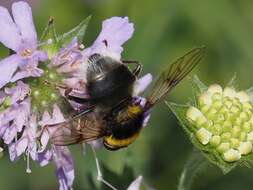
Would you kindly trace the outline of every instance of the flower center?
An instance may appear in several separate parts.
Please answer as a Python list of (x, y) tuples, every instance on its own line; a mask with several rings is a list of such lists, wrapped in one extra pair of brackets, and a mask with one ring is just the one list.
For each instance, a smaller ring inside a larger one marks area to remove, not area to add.
[(32, 93), (31, 92), (32, 100), (32, 107), (33, 111), (35, 111), (39, 113), (43, 113), (45, 111), (51, 111), (54, 104), (56, 104), (62, 107), (61, 105), (63, 104), (64, 100), (60, 94), (58, 89), (56, 87), (57, 84), (61, 84), (62, 82), (62, 77), (55, 69), (51, 68), (50, 69), (46, 66), (40, 69), (43, 69), (44, 73), (41, 77), (37, 78), (32, 78), (28, 80), (28, 83), (31, 89)]

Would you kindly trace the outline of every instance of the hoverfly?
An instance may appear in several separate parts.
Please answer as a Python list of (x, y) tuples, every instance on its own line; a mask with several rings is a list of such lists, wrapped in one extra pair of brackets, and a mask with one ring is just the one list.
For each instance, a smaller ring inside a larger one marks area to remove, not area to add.
[(67, 98), (82, 104), (89, 104), (90, 106), (75, 116), (64, 122), (47, 126), (57, 128), (51, 136), (52, 143), (58, 146), (75, 144), (87, 142), (102, 138), (104, 146), (110, 150), (115, 150), (126, 147), (135, 141), (141, 131), (145, 117), (149, 113), (153, 106), (163, 99), (201, 60), (205, 51), (205, 47), (200, 47), (192, 50), (179, 58), (162, 71), (152, 88), (147, 98), (144, 106), (133, 97), (133, 85), (137, 78), (142, 66), (136, 62), (136, 68), (132, 71), (127, 67), (126, 63), (117, 61), (110, 57), (105, 57), (96, 53), (90, 57), (88, 62), (87, 77), (87, 89), (91, 98), (84, 99), (66, 94)]

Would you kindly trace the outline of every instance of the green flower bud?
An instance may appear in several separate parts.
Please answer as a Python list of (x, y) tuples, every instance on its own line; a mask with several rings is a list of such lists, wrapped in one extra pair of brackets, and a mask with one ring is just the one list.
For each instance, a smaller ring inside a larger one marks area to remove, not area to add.
[(250, 98), (248, 94), (244, 91), (241, 91), (237, 93), (236, 96), (240, 101), (241, 103), (245, 103), (250, 101)]
[(251, 132), (247, 134), (247, 141), (251, 141), (249, 142), (253, 143), (253, 131), (251, 131)]
[[(194, 81), (196, 91), (194, 96), (197, 96), (197, 105), (188, 108), (181, 106), (176, 107), (175, 105), (172, 106), (173, 112), (176, 113), (182, 124), (184, 124), (184, 129), (192, 140), (193, 144), (201, 150), (203, 154), (220, 167), (226, 172), (233, 168), (236, 164), (240, 163), (239, 160), (246, 161), (252, 158), (253, 142), (253, 103), (251, 102), (252, 92), (250, 91), (237, 91), (232, 87), (227, 87), (223, 90), (221, 86), (216, 84), (207, 87), (202, 83), (198, 82), (199, 80)], [(182, 113), (186, 113), (186, 119), (182, 118)], [(223, 163), (225, 162), (230, 162), (230, 164)]]
[(238, 161), (241, 157), (241, 156), (239, 152), (240, 151), (238, 151), (234, 149), (230, 149), (226, 151), (223, 155), (225, 161), (229, 162), (233, 162)]
[(219, 93), (217, 92), (212, 95), (212, 100), (215, 101), (221, 102), (222, 98), (222, 94), (221, 93), (223, 92)]
[(207, 91), (211, 94), (212, 94), (212, 95), (216, 93), (221, 94), (222, 94), (222, 92), (223, 90), (221, 86), (217, 84), (214, 84), (209, 86)]
[(222, 126), (218, 124), (217, 124), (213, 125), (213, 127), (211, 128), (211, 132), (215, 135), (220, 135), (222, 132)]
[(233, 105), (230, 110), (231, 113), (235, 115), (236, 115), (240, 114), (240, 110), (241, 111), (239, 107), (237, 105)]
[(236, 95), (236, 93), (234, 89), (229, 87), (227, 87), (224, 89), (223, 96), (224, 97), (228, 97), (226, 98), (233, 99)]
[(191, 107), (187, 110), (187, 114), (185, 115), (187, 115), (187, 119), (191, 121), (196, 121), (197, 119), (198, 118), (203, 116), (202, 112), (198, 109), (195, 107)]
[(221, 137), (222, 142), (226, 142), (230, 141), (231, 137), (232, 137), (231, 133), (227, 132), (226, 132), (222, 134)]
[(252, 110), (253, 108), (251, 103), (249, 102), (245, 102), (242, 104), (242, 108), (245, 110)]
[(215, 147), (219, 145), (221, 141), (221, 137), (217, 135), (216, 135), (212, 136), (212, 137), (210, 141), (210, 145), (214, 146)]
[(242, 142), (238, 148), (238, 152), (239, 151), (241, 155), (246, 155), (250, 153), (251, 151), (252, 153), (252, 143), (250, 142)]
[(215, 84), (210, 86), (207, 91), (202, 93), (198, 98), (198, 101), (200, 108), (194, 107), (190, 107), (187, 111), (187, 119), (195, 124), (198, 129), (195, 134), (197, 139), (202, 145), (209, 146), (220, 153), (223, 159), (228, 162), (232, 162), (236, 161), (241, 158), (241, 155), (245, 155), (249, 154), (252, 150), (253, 136), (253, 106), (247, 93), (243, 91), (237, 92), (232, 88), (226, 87), (223, 92), (221, 87)]
[(245, 141), (247, 137), (247, 133), (242, 131), (239, 136), (239, 140), (241, 141)]
[(230, 143), (226, 142), (221, 143), (217, 148), (217, 151), (221, 153), (223, 153), (229, 150), (230, 146)]
[(212, 104), (212, 100), (211, 95), (207, 92), (204, 93), (199, 96), (198, 102), (199, 100), (199, 105), (202, 106), (206, 105), (209, 106)]
[(240, 146), (240, 141), (236, 138), (232, 138), (231, 137), (230, 142), (231, 147), (236, 149), (237, 148)]
[(240, 136), (241, 129), (240, 126), (236, 125), (234, 126), (233, 126), (232, 131), (232, 135), (235, 139), (236, 138)]
[(245, 122), (243, 125), (243, 131), (247, 133), (249, 133), (251, 130), (251, 123), (249, 122)]
[(202, 128), (200, 129), (196, 132), (196, 136), (200, 142), (204, 145), (206, 145), (210, 140), (212, 136), (212, 133), (207, 130), (208, 129)]
[(203, 113), (207, 113), (210, 108), (210, 106), (206, 105), (205, 105), (201, 107), (201, 112)]

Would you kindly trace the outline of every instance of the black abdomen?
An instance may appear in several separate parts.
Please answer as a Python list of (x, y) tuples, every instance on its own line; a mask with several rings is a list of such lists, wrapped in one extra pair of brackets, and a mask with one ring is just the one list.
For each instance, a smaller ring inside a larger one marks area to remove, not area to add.
[(125, 139), (131, 137), (137, 133), (139, 133), (140, 129), (142, 128), (143, 118), (143, 114), (140, 115), (135, 118), (131, 119), (130, 119), (123, 123), (118, 123), (112, 124), (111, 129), (112, 136), (116, 139)]

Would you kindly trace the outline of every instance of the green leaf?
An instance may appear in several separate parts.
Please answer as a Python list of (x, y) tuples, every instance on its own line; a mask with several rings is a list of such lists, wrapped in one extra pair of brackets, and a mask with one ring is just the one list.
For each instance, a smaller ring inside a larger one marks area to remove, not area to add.
[(89, 22), (91, 18), (91, 16), (89, 16), (85, 19), (78, 25), (74, 28), (68, 32), (58, 37), (59, 43), (60, 41), (61, 46), (65, 46), (69, 44), (73, 39), (75, 37), (77, 37), (78, 42), (81, 43), (82, 43), (86, 32), (86, 30), (88, 26)]
[(50, 60), (58, 51), (59, 49), (60, 48), (58, 43), (57, 36), (55, 29), (54, 23), (54, 19), (51, 17), (48, 22), (48, 24), (44, 31), (40, 40), (40, 49), (46, 51), (48, 54)]
[(227, 85), (227, 87), (229, 87), (237, 89), (237, 75), (235, 72), (232, 78), (231, 78)]
[(208, 89), (208, 87), (201, 81), (200, 80), (197, 76), (198, 75), (194, 75), (192, 79), (192, 87), (195, 104), (196, 106), (197, 104), (197, 99), (199, 95)]
[(240, 163), (242, 163), (240, 161), (232, 163), (229, 163), (224, 161), (219, 153), (209, 145), (202, 145), (197, 139), (195, 135), (196, 129), (197, 128), (186, 119), (186, 113), (189, 107), (189, 106), (184, 105), (180, 105), (173, 103), (166, 102), (166, 104), (169, 108), (174, 114), (177, 118), (179, 120), (180, 124), (190, 140), (195, 147), (202, 152), (203, 155), (212, 163), (218, 166), (223, 172), (225, 174), (229, 172)]

